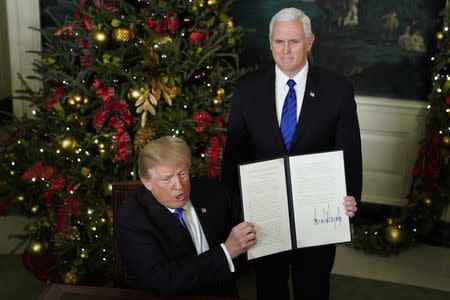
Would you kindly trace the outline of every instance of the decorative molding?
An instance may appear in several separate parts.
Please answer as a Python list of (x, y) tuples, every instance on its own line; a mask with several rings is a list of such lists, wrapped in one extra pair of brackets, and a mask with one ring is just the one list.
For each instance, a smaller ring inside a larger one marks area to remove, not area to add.
[(379, 204), (402, 206), (406, 204), (406, 198), (411, 182), (411, 172), (424, 131), (424, 120), (427, 103), (418, 101), (402, 100), (360, 96), (356, 96), (361, 133), (363, 156), (363, 190), (362, 201)]
[[(8, 36), (10, 59), (11, 83), (11, 88), (14, 97), (16, 90), (24, 88), (18, 77), (18, 73), (25, 77), (33, 73), (33, 68), (32, 63), (38, 57), (26, 52), (31, 51), (41, 51), (41, 39), (40, 32), (30, 28), (40, 28), (40, 12), (38, 0), (6, 0), (6, 13), (8, 28)], [(29, 108), (26, 102), (19, 100), (13, 100), (13, 112), (17, 117), (29, 112)], [(36, 90), (40, 87), (39, 83), (35, 81), (28, 82), (29, 86)]]

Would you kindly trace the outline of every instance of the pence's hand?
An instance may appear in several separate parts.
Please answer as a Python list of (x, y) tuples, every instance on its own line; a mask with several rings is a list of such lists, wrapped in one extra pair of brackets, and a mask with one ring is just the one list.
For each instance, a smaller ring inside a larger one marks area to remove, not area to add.
[(346, 216), (347, 214), (350, 218), (354, 217), (357, 210), (357, 203), (354, 197), (352, 196), (345, 196), (344, 199), (343, 203), (345, 210)]
[(251, 247), (256, 244), (256, 234), (254, 226), (250, 223), (245, 221), (233, 227), (233, 228), (224, 244), (228, 252), (232, 259), (245, 252)]

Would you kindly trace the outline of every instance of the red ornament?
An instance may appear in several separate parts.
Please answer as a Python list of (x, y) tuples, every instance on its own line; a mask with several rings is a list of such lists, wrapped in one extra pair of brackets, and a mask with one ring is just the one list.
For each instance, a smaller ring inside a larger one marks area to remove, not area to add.
[(176, 13), (169, 13), (165, 16), (164, 17), (164, 23), (166, 27), (169, 31), (174, 32), (179, 29), (180, 26), (179, 19)]
[(155, 19), (157, 18), (152, 17), (148, 17), (144, 19), (145, 24), (151, 28), (156, 27), (160, 22)]
[(206, 36), (202, 33), (198, 31), (193, 31), (189, 36), (189, 40), (194, 43), (200, 43), (205, 37)]
[(202, 110), (203, 111), (199, 111), (195, 112), (192, 114), (192, 118), (197, 121), (197, 123), (195, 127), (194, 125), (194, 130), (198, 133), (202, 133), (206, 131), (207, 131), (211, 124), (212, 120), (212, 116), (207, 112)]
[(445, 96), (445, 101), (447, 105), (450, 105), (450, 96), (448, 95)]

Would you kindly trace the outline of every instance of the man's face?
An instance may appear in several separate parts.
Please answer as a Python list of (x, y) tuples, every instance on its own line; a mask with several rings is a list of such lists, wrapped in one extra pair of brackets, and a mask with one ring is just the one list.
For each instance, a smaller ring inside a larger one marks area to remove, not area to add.
[(151, 191), (158, 202), (169, 208), (178, 208), (183, 207), (189, 198), (190, 188), (189, 170), (187, 165), (181, 164), (162, 164), (150, 170), (151, 175), (151, 179), (144, 179), (143, 182), (146, 188)]
[(292, 21), (276, 21), (273, 23), (272, 32), (270, 37), (270, 46), (273, 58), (275, 62), (282, 72), (292, 79), (305, 65), (307, 60), (307, 53), (311, 48), (314, 41), (314, 36), (312, 35), (306, 39), (303, 24), (297, 20)]

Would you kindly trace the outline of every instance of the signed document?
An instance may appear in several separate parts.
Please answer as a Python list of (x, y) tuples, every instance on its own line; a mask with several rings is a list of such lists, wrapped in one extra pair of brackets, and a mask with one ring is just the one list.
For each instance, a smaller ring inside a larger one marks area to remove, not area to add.
[(258, 240), (257, 244), (248, 251), (248, 260), (292, 249), (335, 243), (347, 242), (351, 240), (349, 219), (345, 212), (342, 202), (346, 192), (344, 163), (342, 150), (315, 154), (293, 156), (247, 164), (239, 165), (241, 193), (243, 202), (244, 219), (255, 224)]

